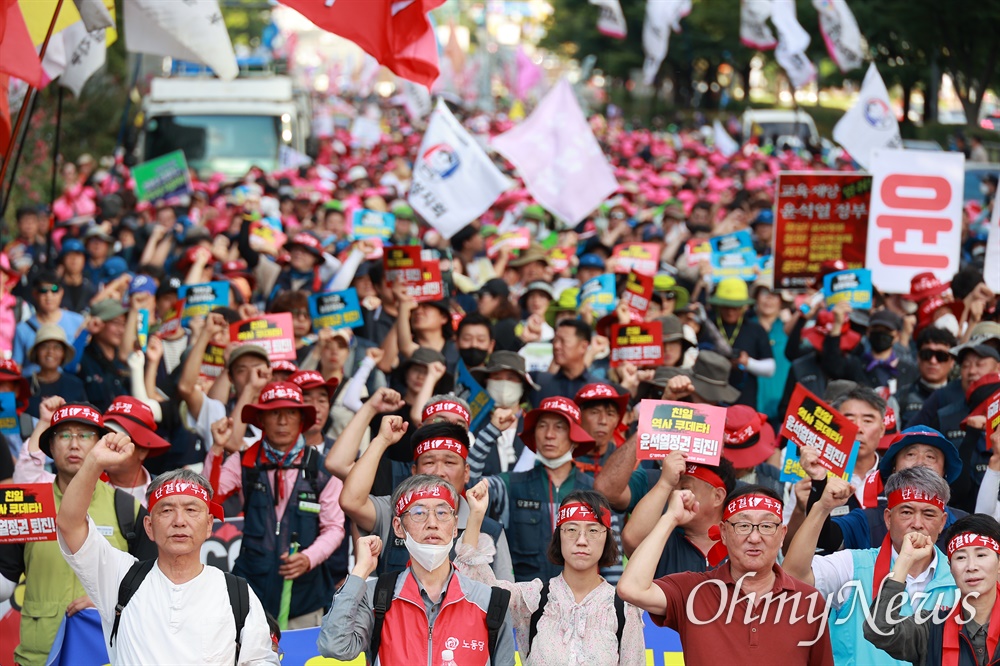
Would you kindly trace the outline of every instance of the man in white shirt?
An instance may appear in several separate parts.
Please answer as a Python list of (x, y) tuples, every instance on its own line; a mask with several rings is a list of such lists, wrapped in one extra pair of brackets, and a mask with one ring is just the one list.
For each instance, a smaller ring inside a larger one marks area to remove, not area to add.
[[(249, 590), (249, 610), (242, 633), (238, 636), (224, 571), (200, 563), (200, 548), (212, 533), (213, 516), (222, 517), (221, 507), (212, 502), (213, 489), (201, 475), (182, 469), (159, 476), (147, 489), (150, 514), (144, 520), (144, 529), (157, 546), (158, 558), (121, 613), (114, 644), (107, 647), (111, 664), (216, 664), (220, 666), (268, 664), (278, 666), (263, 608), (254, 593)], [(113, 549), (98, 532), (85, 510), (103, 469), (121, 464), (132, 454), (134, 445), (125, 433), (108, 433), (95, 445), (65, 492), (57, 519), (60, 549), (101, 615), (105, 638), (110, 642), (121, 582), (137, 559), (126, 553)]]

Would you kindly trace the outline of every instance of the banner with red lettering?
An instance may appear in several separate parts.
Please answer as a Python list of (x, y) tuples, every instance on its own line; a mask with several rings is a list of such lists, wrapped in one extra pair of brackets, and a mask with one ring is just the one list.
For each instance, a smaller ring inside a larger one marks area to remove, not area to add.
[(812, 172), (781, 172), (778, 176), (773, 247), (774, 263), (774, 284), (776, 288), (802, 289), (808, 286), (818, 273), (822, 262), (843, 259), (849, 268), (865, 268), (864, 249), (868, 232), (869, 207), (872, 181), (871, 176), (858, 173)]
[(419, 283), (422, 279), (421, 271), (423, 263), (420, 246), (392, 246), (384, 248), (383, 259), (383, 264), (386, 283), (391, 285), (396, 283), (405, 284), (412, 284)]
[(800, 384), (797, 384), (791, 396), (779, 435), (787, 438), (789, 442), (783, 467), (782, 481), (788, 474), (793, 482), (805, 476), (798, 463), (797, 447), (809, 446), (819, 451), (819, 463), (833, 475), (849, 480), (854, 468), (859, 446), (857, 439), (858, 427), (837, 411)]
[(418, 303), (441, 300), (445, 297), (442, 277), (439, 262), (423, 262), (421, 269), (421, 278), (419, 282), (407, 284), (405, 288), (406, 294), (415, 299)]
[(55, 522), (56, 510), (52, 483), (22, 484), (0, 484), (0, 544), (24, 543), (56, 540), (56, 527)]
[(617, 367), (625, 363), (631, 363), (639, 367), (656, 366), (662, 364), (663, 341), (662, 321), (652, 322), (635, 322), (628, 324), (615, 324), (611, 325), (610, 345), (611, 349), (610, 362), (610, 367)]
[(296, 360), (296, 353), (292, 314), (287, 313), (270, 314), (255, 318), (237, 322), (230, 325), (230, 338), (232, 342), (240, 344), (252, 344), (260, 346), (264, 349), (271, 360)]
[(962, 216), (964, 173), (964, 155), (960, 152), (953, 152), (881, 149), (872, 152), (873, 182), (867, 240), (866, 267), (872, 270), (873, 285), (883, 293), (908, 293), (911, 280), (916, 274), (931, 271), (940, 281), (949, 282), (959, 268), (962, 233)]
[(681, 451), (688, 454), (688, 462), (706, 465), (718, 465), (723, 447), (726, 413), (726, 408), (703, 404), (694, 404), (657, 400), (641, 400), (639, 408), (636, 455), (638, 459), (645, 460), (663, 459), (672, 451)]

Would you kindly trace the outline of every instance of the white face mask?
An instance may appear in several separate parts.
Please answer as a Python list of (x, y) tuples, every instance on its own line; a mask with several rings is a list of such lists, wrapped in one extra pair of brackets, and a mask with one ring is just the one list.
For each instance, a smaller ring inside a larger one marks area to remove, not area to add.
[(516, 406), (520, 403), (524, 390), (523, 384), (519, 381), (501, 380), (488, 379), (486, 389), (489, 394), (493, 399), (498, 407), (507, 408), (511, 408)]
[(405, 532), (405, 546), (412, 560), (428, 571), (434, 571), (448, 560), (451, 551), (454, 538), (446, 544), (423, 544), (416, 542), (408, 532)]
[(949, 313), (940, 317), (934, 321), (933, 326), (950, 332), (957, 337), (960, 331), (960, 326), (956, 316), (952, 313)]
[(558, 458), (552, 459), (546, 458), (539, 453), (536, 452), (535, 456), (537, 460), (549, 469), (557, 469), (573, 459), (573, 453), (571, 449)]

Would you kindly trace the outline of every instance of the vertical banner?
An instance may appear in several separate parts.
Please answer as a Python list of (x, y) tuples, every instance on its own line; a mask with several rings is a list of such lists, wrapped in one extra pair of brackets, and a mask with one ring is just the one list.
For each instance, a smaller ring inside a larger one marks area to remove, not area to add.
[(464, 400), (469, 404), (471, 418), (469, 432), (476, 432), (487, 417), (488, 418), (492, 411), (495, 403), (486, 390), (476, 380), (467, 369), (463, 361), (459, 360), (456, 375), (457, 382), (456, 389), (456, 395)]
[(872, 181), (871, 176), (859, 173), (805, 172), (780, 172), (777, 180), (773, 257), (774, 284), (776, 288), (805, 289), (820, 271), (821, 262), (843, 259), (849, 268), (865, 268), (864, 249), (868, 232), (869, 207)]
[(871, 270), (874, 287), (885, 293), (908, 293), (912, 277), (919, 273), (930, 271), (943, 282), (948, 282), (959, 269), (961, 240), (964, 173), (964, 155), (959, 152), (940, 152), (908, 150), (875, 150), (873, 154), (873, 179), (865, 266)]
[(150, 311), (145, 309), (139, 309), (137, 315), (137, 340), (143, 353), (146, 353), (148, 344), (150, 321)]

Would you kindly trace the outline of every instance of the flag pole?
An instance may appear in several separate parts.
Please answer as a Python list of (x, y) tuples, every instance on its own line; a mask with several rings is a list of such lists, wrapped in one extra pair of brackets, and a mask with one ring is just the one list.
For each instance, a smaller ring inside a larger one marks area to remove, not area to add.
[[(49, 204), (50, 220), (54, 221), (54, 203), (56, 199), (56, 188), (58, 164), (60, 154), (61, 128), (65, 88), (60, 85), (58, 91), (55, 133), (53, 145)], [(54, 265), (52, 254), (53, 245), (52, 232), (53, 224), (50, 223), (49, 233), (46, 234), (46, 262), (50, 265)]]
[[(2, 189), (5, 177), (9, 169), (11, 173), (10, 184), (0, 206), (0, 219), (5, 214), (14, 185), (19, 161), (28, 132), (27, 126), (34, 111), (38, 89), (29, 86), (12, 132), (10, 148), (0, 168), (0, 189)], [(39, 61), (43, 62), (50, 41), (64, 0), (58, 1), (39, 54)], [(17, 148), (16, 154), (13, 149), (16, 140)], [(18, 134), (24, 129), (18, 140)], [(10, 159), (10, 155), (14, 155), (14, 159)]]

